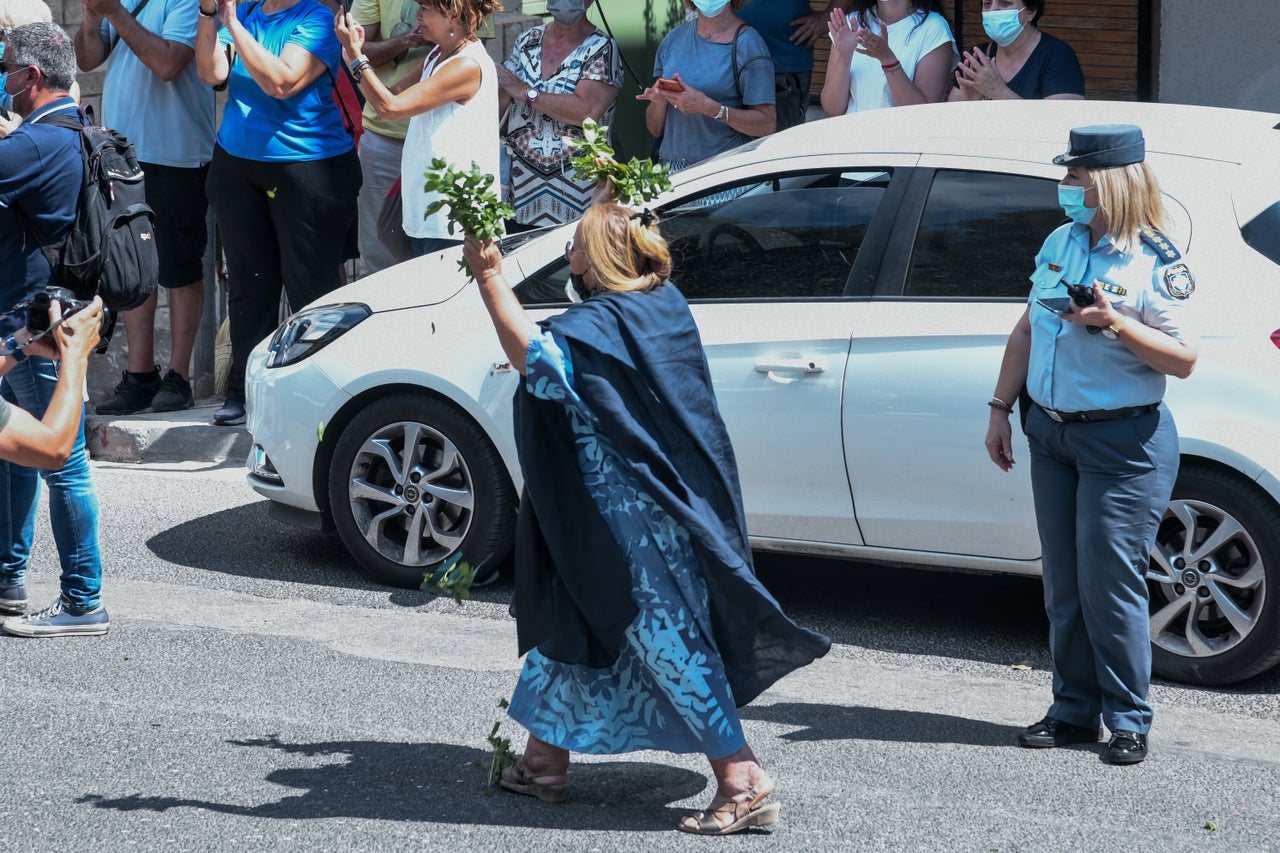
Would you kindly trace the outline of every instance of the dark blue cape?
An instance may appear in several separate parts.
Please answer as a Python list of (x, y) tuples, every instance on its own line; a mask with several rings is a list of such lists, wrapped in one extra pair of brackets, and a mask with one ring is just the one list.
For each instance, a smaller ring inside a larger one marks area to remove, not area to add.
[[(733, 449), (717, 406), (701, 341), (686, 301), (673, 284), (644, 293), (602, 293), (542, 323), (568, 351), (575, 388), (642, 488), (689, 533), (709, 592), (709, 613), (698, 615), (700, 627), (715, 639), (737, 705), (744, 705), (784, 675), (827, 653), (831, 640), (794, 624), (754, 575)], [(612, 666), (622, 647), (625, 631), (636, 615), (628, 566), (582, 480), (567, 412), (562, 404), (534, 397), (521, 382), (514, 404), (516, 442), (526, 483), (517, 528), (515, 608), (520, 655), (535, 647), (552, 660), (595, 667)]]

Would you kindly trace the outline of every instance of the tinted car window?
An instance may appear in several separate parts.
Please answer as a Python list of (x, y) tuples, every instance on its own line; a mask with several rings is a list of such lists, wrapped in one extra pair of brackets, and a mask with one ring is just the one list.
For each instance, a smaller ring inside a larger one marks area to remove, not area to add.
[(942, 170), (934, 175), (915, 243), (904, 295), (917, 297), (1026, 298), (1030, 288), (1028, 278), (1034, 268), (1034, 258), (1046, 238), (1065, 218), (1057, 199), (1057, 182), (1049, 179), (1004, 174)]
[[(892, 177), (887, 169), (852, 172), (827, 172), (780, 176), (769, 180), (724, 187), (660, 210), (660, 228), (672, 253), (673, 279), (688, 300), (838, 297), (842, 294), (867, 228)], [(560, 259), (522, 282), (515, 291), (523, 305), (565, 304), (564, 288), (568, 277), (568, 262)]]
[(1280, 202), (1272, 205), (1242, 226), (1241, 233), (1246, 243), (1265, 257), (1280, 265)]

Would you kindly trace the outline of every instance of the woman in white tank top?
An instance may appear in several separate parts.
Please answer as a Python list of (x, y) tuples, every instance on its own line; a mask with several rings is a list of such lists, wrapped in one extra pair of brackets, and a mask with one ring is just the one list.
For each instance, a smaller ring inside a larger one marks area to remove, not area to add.
[(475, 34), (485, 16), (499, 8), (498, 0), (420, 0), (416, 21), (424, 39), (437, 45), (425, 59), (421, 75), (408, 74), (390, 90), (371, 71), (372, 65), (363, 54), (364, 29), (348, 15), (338, 14), (334, 28), (362, 93), (381, 119), (409, 119), (401, 165), (404, 232), (413, 239), (414, 254), (421, 256), (462, 242), (462, 234), (449, 235), (445, 211), (425, 217), (426, 209), (439, 195), (423, 190), (425, 172), (434, 158), (442, 158), (457, 168), (468, 170), (473, 162), (484, 172), (494, 176), (495, 190), (499, 173), (498, 85), (495, 67)]

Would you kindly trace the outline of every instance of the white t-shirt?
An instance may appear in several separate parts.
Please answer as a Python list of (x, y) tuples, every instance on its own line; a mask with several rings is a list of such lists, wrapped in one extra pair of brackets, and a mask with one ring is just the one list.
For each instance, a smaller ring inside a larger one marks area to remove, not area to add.
[[(952, 68), (958, 59), (958, 53), (951, 30), (945, 18), (936, 12), (930, 12), (925, 15), (917, 12), (893, 24), (888, 25), (888, 44), (901, 65), (901, 72), (914, 80), (917, 65), (922, 58), (941, 45), (951, 43)], [(866, 54), (855, 52), (850, 61), (850, 96), (846, 114), (895, 106), (889, 87), (887, 77), (878, 59)], [(884, 25), (872, 12), (868, 17), (868, 28), (879, 35)], [(858, 27), (857, 12), (848, 16), (851, 26)]]
[(465, 104), (451, 102), (410, 118), (403, 148), (401, 169), (402, 179), (403, 229), (408, 236), (420, 238), (463, 239), (462, 233), (449, 234), (447, 227), (447, 207), (424, 219), (425, 210), (440, 194), (425, 192), (423, 176), (434, 158), (443, 158), (456, 168), (468, 171), (473, 162), (494, 178), (493, 191), (497, 194), (500, 169), (498, 115), (498, 87), (495, 66), (479, 40), (468, 42), (457, 54), (442, 61), (430, 56), (423, 70), (423, 78), (429, 76), (446, 63), (465, 56), (474, 60), (481, 67), (482, 79), (476, 94)]

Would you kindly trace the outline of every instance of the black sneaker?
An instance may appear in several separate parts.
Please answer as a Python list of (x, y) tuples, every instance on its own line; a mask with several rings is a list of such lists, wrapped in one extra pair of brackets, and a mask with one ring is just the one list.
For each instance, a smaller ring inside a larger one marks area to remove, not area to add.
[(214, 424), (227, 426), (245, 424), (246, 416), (245, 406), (242, 401), (232, 398), (227, 398), (223, 406), (214, 412), (213, 417)]
[(113, 397), (95, 407), (98, 415), (125, 415), (135, 413), (150, 406), (162, 384), (158, 366), (151, 373), (137, 374), (126, 371), (122, 373), (122, 381), (115, 387)]
[(151, 406), (154, 412), (166, 412), (183, 410), (192, 408), (194, 404), (194, 399), (189, 382), (171, 368), (166, 374), (160, 385), (159, 391), (155, 395), (151, 402)]

